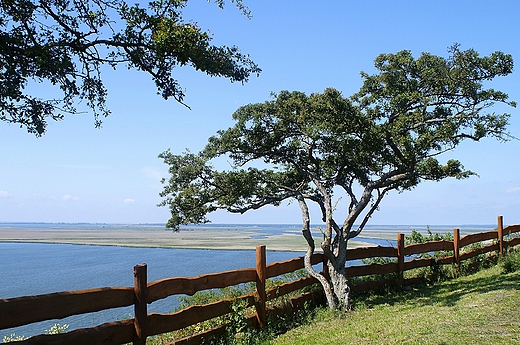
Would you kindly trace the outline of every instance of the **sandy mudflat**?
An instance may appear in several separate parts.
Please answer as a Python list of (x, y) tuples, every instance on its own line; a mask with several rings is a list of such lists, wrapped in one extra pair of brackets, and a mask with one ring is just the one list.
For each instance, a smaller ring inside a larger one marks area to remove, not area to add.
[[(240, 250), (253, 250), (259, 245), (266, 245), (267, 250), (304, 252), (306, 248), (306, 242), (301, 234), (285, 233), (281, 235), (271, 235), (259, 236), (257, 232), (223, 230), (219, 229), (190, 229), (174, 232), (160, 228), (119, 228), (113, 229), (37, 228), (0, 227), (0, 242), (18, 242), (51, 243), (92, 245), (142, 247), (180, 248), (201, 249)], [(350, 241), (349, 246), (355, 247), (360, 246), (372, 246), (366, 242)], [(322, 236), (316, 238), (316, 244), (318, 248)]]

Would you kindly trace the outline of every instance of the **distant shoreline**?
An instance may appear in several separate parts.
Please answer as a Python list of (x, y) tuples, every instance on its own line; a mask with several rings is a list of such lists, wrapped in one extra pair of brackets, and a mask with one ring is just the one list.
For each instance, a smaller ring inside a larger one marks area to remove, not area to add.
[(259, 245), (266, 245), (267, 249), (273, 251), (289, 251), (300, 252), (305, 251), (306, 247), (303, 237), (295, 234), (285, 234), (274, 236), (267, 235), (261, 238), (254, 238), (257, 234), (245, 231), (199, 230), (186, 230), (178, 232), (174, 232), (163, 229), (75, 229), (68, 228), (60, 229), (52, 228), (48, 229), (20, 228), (0, 228), (0, 242), (34, 243), (70, 244), (87, 245), (155, 248), (209, 249), (214, 250), (253, 250)]
[[(135, 229), (119, 229), (115, 230), (109, 229), (45, 229), (23, 228), (0, 228), (0, 242), (32, 243), (67, 244), (107, 246), (140, 247), (147, 248), (174, 248), (220, 250), (253, 250), (259, 245), (265, 245), (267, 250), (274, 251), (304, 252), (308, 246), (300, 234), (285, 233), (278, 235), (265, 235), (259, 236), (254, 232), (242, 231), (210, 230), (206, 229), (200, 230), (183, 230), (175, 232), (165, 230)], [(364, 246), (371, 246), (371, 244), (352, 240), (351, 245), (355, 247)], [(316, 237), (317, 243), (321, 239)]]
[[(183, 228), (178, 232), (169, 231), (162, 226), (148, 225), (110, 225), (82, 223), (0, 223), (0, 242), (34, 243), (73, 244), (85, 245), (160, 248), (204, 249), (213, 250), (253, 250), (260, 245), (265, 245), (268, 251), (278, 251), (305, 252), (307, 245), (296, 225), (279, 225), (276, 232), (270, 231), (267, 225), (252, 225), (235, 224), (190, 226)], [(389, 225), (387, 229), (367, 229), (363, 231), (360, 237), (387, 240), (396, 240), (398, 233), (410, 233), (413, 229), (400, 229)], [(374, 245), (359, 238), (350, 241), (349, 246), (354, 247), (365, 247)], [(316, 229), (313, 234), (318, 248), (323, 235)], [(493, 226), (478, 226), (477, 231), (489, 231)], [(21, 227), (22, 224), (31, 224), (31, 227)], [(47, 227), (38, 227), (37, 224), (45, 224)], [(278, 229), (285, 227), (289, 228), (283, 231)], [(13, 227), (7, 224), (17, 224)], [(475, 228), (468, 231), (474, 232)]]

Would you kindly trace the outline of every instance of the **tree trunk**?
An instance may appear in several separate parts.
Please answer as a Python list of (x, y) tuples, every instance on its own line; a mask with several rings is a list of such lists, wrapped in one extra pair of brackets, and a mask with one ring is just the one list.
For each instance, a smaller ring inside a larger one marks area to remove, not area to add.
[(332, 287), (337, 303), (337, 307), (334, 309), (351, 310), (350, 297), (350, 288), (348, 285), (348, 280), (345, 272), (344, 263), (339, 267), (330, 262), (329, 263), (329, 272), (331, 280)]
[[(296, 197), (299, 203), (302, 213), (302, 218), (303, 222), (302, 229), (302, 235), (306, 240), (308, 247), (304, 259), (304, 267), (310, 275), (319, 281), (322, 286), (330, 309), (350, 309), (349, 295), (350, 289), (347, 284), (345, 269), (347, 240), (345, 240), (342, 231), (339, 235), (340, 237), (337, 243), (331, 245), (330, 241), (322, 243), (322, 248), (328, 259), (328, 267), (324, 268), (329, 270), (331, 279), (331, 283), (313, 268), (311, 262), (311, 258), (315, 249), (315, 244), (310, 229), (310, 220), (308, 207), (303, 197), (300, 195)], [(327, 227), (326, 231), (331, 232), (332, 228), (331, 222), (333, 218), (327, 217)], [(330, 247), (336, 247), (336, 256), (330, 249)]]
[(312, 255), (312, 251), (307, 251), (304, 262), (305, 263), (305, 267), (308, 273), (319, 281), (323, 288), (328, 306), (331, 310), (335, 310), (339, 309), (344, 310), (351, 310), (350, 297), (350, 288), (348, 285), (348, 280), (346, 276), (344, 260), (342, 264), (338, 262), (343, 260), (326, 261), (328, 266), (324, 269), (328, 269), (331, 281), (327, 281), (324, 276), (315, 271), (311, 264), (310, 256)]
[(332, 289), (336, 303), (335, 307), (329, 306), (332, 309), (351, 310), (350, 299), (350, 287), (349, 287), (345, 269), (346, 261), (348, 238), (347, 240), (342, 231), (337, 234), (336, 240), (330, 245), (329, 250), (330, 254), (327, 261), (327, 268), (329, 272), (331, 289)]
[(305, 255), (304, 260), (304, 264), (305, 268), (309, 274), (311, 276), (315, 278), (319, 281), (323, 288), (327, 301), (329, 308), (334, 310), (338, 308), (338, 301), (330, 284), (324, 276), (314, 270), (311, 263), (311, 259), (312, 251), (308, 250)]

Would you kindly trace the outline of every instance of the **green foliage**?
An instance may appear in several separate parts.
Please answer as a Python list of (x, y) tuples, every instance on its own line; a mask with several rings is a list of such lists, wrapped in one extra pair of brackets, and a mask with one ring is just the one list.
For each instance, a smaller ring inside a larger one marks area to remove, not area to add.
[[(427, 234), (425, 235), (413, 229), (410, 235), (405, 236), (405, 245), (424, 243), (434, 241), (438, 241), (442, 240), (449, 241), (453, 241), (453, 235), (450, 233), (441, 234), (437, 233), (432, 233), (429, 227), (427, 227)], [(423, 257), (428, 257), (427, 255)]]
[[(146, 7), (123, 0), (89, 0), (83, 1), (61, 0), (10, 0), (0, 2), (0, 120), (18, 124), (39, 137), (45, 132), (48, 118), (59, 120), (69, 113), (77, 113), (76, 100), (84, 101), (94, 115), (96, 126), (100, 126), (102, 118), (110, 113), (106, 106), (107, 90), (102, 82), (101, 69), (105, 65), (115, 68), (120, 65), (148, 73), (155, 83), (159, 94), (165, 99), (172, 98), (183, 104), (184, 94), (182, 87), (171, 74), (176, 67), (188, 65), (209, 75), (228, 78), (232, 81), (246, 82), (250, 75), (261, 72), (257, 65), (239, 51), (237, 47), (215, 46), (211, 44), (212, 37), (193, 22), (184, 20), (182, 11), (188, 0), (151, 0)], [(45, 100), (26, 91), (27, 84), (44, 82), (56, 86), (63, 97)], [(243, 5), (242, 0), (232, 0), (243, 14), (250, 16), (249, 10)], [(225, 0), (216, 0), (217, 6), (223, 7)]]
[(228, 287), (223, 288), (196, 292), (193, 296), (180, 296), (180, 303), (176, 310), (181, 310), (190, 306), (195, 305), (202, 305), (221, 300), (232, 299), (251, 293), (255, 291), (255, 286), (252, 282), (238, 286)]
[(235, 344), (239, 345), (244, 344), (252, 344), (257, 337), (257, 335), (255, 331), (250, 324), (246, 321), (247, 314), (247, 310), (245, 302), (234, 302), (231, 307), (232, 311), (227, 318), (227, 325), (226, 330), (227, 336), (225, 339), (221, 339), (218, 343), (225, 344)]
[[(362, 74), (364, 82), (359, 92), (350, 98), (344, 98), (338, 90), (330, 88), (319, 94), (306, 95), (301, 92), (280, 91), (271, 101), (243, 106), (233, 114), (236, 125), (210, 138), (204, 150), (197, 154), (189, 153), (177, 155), (167, 151), (159, 155), (169, 167), (170, 179), (164, 181), (161, 206), (170, 206), (172, 217), (167, 225), (174, 228), (181, 224), (205, 222), (207, 214), (219, 209), (240, 213), (272, 204), (279, 205), (282, 200), (299, 198), (318, 203), (322, 208), (324, 222), (328, 219), (324, 211), (333, 211), (333, 205), (325, 201), (332, 195), (334, 186), (340, 186), (351, 200), (350, 215), (342, 230), (348, 232), (361, 211), (370, 205), (372, 212), (378, 206), (378, 202), (369, 203), (374, 193), (381, 196), (390, 190), (408, 190), (423, 180), (441, 180), (448, 177), (463, 178), (473, 175), (456, 160), (450, 160), (443, 166), (435, 157), (454, 148), (465, 139), (478, 140), (485, 136), (507, 139), (508, 114), (489, 114), (484, 110), (496, 102), (510, 103), (505, 93), (483, 88), (484, 81), (511, 73), (513, 65), (510, 55), (497, 52), (488, 57), (481, 57), (473, 50), (462, 51), (455, 45), (446, 59), (426, 53), (415, 59), (409, 51), (380, 55), (374, 63), (378, 73), (374, 75)], [(211, 161), (221, 156), (228, 156), (234, 168), (228, 171), (219, 171), (213, 168)], [(364, 197), (357, 198), (352, 187), (355, 182), (364, 187)], [(262, 169), (254, 167), (254, 163), (264, 164)]]
[[(437, 282), (455, 278), (455, 277), (467, 275), (492, 266), (498, 261), (496, 255), (490, 254), (479, 254), (469, 259), (463, 260), (458, 267), (451, 265), (444, 265), (438, 262), (439, 259), (453, 255), (453, 251), (438, 251), (431, 253), (423, 253), (416, 255), (416, 258), (430, 258), (434, 260), (432, 266), (415, 269), (405, 272), (405, 277), (423, 277), (430, 284)], [(431, 232), (428, 227), (426, 236), (414, 230), (409, 236), (405, 236), (405, 245), (444, 240), (447, 241), (453, 241), (453, 235), (450, 233), (440, 234)], [(461, 248), (461, 253), (474, 251), (483, 247), (483, 243), (477, 242)]]
[[(176, 309), (178, 311), (193, 305), (203, 305), (222, 300), (230, 300), (253, 292), (255, 288), (253, 284), (249, 283), (238, 286), (197, 292), (191, 296), (180, 296), (181, 303), (179, 305)], [(226, 316), (218, 317), (197, 324), (191, 325), (178, 331), (172, 332), (168, 339), (179, 339), (218, 327), (226, 325), (226, 327), (234, 328), (238, 327), (232, 323), (238, 317), (235, 315), (228, 315)], [(232, 303), (233, 314), (239, 311), (239, 306), (244, 306), (240, 302)]]
[[(432, 266), (405, 271), (404, 274), (405, 278), (418, 277), (423, 277), (427, 282), (432, 283), (452, 277), (457, 276), (457, 270), (450, 266), (438, 264), (436, 260), (453, 254), (451, 252), (439, 251), (439, 252), (415, 254), (415, 258), (433, 258), (434, 262)], [(413, 230), (409, 235), (405, 236), (405, 245), (417, 244), (440, 240), (453, 241), (453, 235), (448, 233), (442, 234), (436, 233), (432, 233), (428, 226), (426, 234)], [(388, 274), (382, 274), (350, 278), (351, 283), (360, 283), (368, 281), (378, 281), (390, 279), (397, 282), (397, 273), (390, 273)], [(378, 257), (373, 258), (361, 259), (362, 263), (366, 265), (396, 263), (398, 258)], [(387, 289), (393, 289), (393, 286), (386, 286)]]
[[(268, 318), (266, 328), (259, 330), (255, 329), (246, 321), (247, 317), (253, 315), (256, 311), (254, 307), (247, 307), (244, 301), (233, 301), (231, 305), (232, 312), (227, 315), (215, 318), (190, 326), (178, 331), (151, 337), (149, 341), (153, 344), (163, 344), (218, 327), (226, 326), (226, 336), (211, 340), (210, 344), (259, 344), (264, 340), (303, 322), (312, 311), (311, 307), (305, 307), (294, 315), (284, 315)], [(256, 288), (253, 282), (236, 286), (197, 292), (191, 296), (180, 296), (181, 302), (176, 310), (181, 310), (193, 305), (203, 305), (222, 300), (233, 300), (239, 297), (253, 293)], [(266, 280), (266, 290), (271, 289), (281, 284), (307, 276), (306, 271), (302, 269)], [(280, 306), (287, 302), (290, 297), (299, 295), (310, 290), (313, 286), (268, 301), (268, 306)]]
[[(459, 270), (451, 265), (443, 265), (437, 262), (437, 260), (453, 254), (452, 251), (438, 251), (431, 253), (422, 253), (415, 256), (417, 258), (430, 258), (434, 260), (431, 266), (416, 269), (405, 272), (405, 277), (423, 277), (427, 283), (431, 284), (458, 276)], [(416, 230), (412, 230), (411, 234), (405, 237), (405, 245), (425, 243), (428, 242), (445, 240), (446, 241), (453, 241), (453, 235), (450, 233), (440, 234), (436, 233), (432, 233), (428, 226), (426, 236)]]
[(260, 343), (263, 343), (279, 335), (296, 328), (313, 322), (314, 317), (320, 308), (315, 305), (311, 305), (310, 303), (305, 303), (302, 309), (298, 309), (295, 313), (289, 314), (281, 314), (277, 316), (269, 316), (267, 322), (267, 327), (260, 332), (261, 339)]
[(520, 249), (516, 248), (512, 249), (502, 257), (500, 258), (499, 263), (505, 273), (509, 273), (517, 271), (520, 271)]
[[(397, 277), (397, 273), (393, 273), (383, 274), (378, 274), (360, 277), (351, 277), (350, 280), (351, 283), (356, 284), (365, 282), (370, 281), (380, 281), (390, 279), (396, 281)], [(392, 263), (396, 263), (398, 258), (380, 257), (374, 257), (372, 258), (366, 258), (361, 260), (364, 265), (374, 265), (372, 264), (380, 265)], [(389, 287), (384, 287), (387, 288)]]
[[(497, 264), (498, 256), (494, 253), (488, 253), (486, 254), (479, 254), (467, 260), (462, 261), (458, 270), (458, 273), (462, 275), (467, 275), (478, 271), (484, 268), (488, 268), (492, 266)], [(477, 242), (467, 246), (462, 249), (461, 252), (468, 252), (480, 249), (485, 245), (481, 242)]]
[[(235, 125), (210, 137), (204, 149), (196, 154), (188, 152), (178, 155), (166, 150), (160, 156), (169, 167), (170, 179), (164, 179), (161, 206), (168, 206), (172, 215), (166, 225), (176, 230), (183, 224), (207, 222), (209, 213), (219, 210), (242, 213), (269, 205), (279, 206), (283, 201), (296, 200), (301, 209), (303, 222), (302, 232), (311, 253), (316, 249), (311, 233), (309, 203), (315, 204), (325, 225), (321, 247), (332, 267), (341, 268), (345, 266), (348, 240), (359, 235), (388, 192), (410, 190), (425, 180), (438, 181), (450, 177), (460, 179), (475, 175), (456, 160), (439, 161), (438, 156), (457, 147), (464, 140), (477, 141), (487, 136), (506, 141), (511, 136), (506, 132), (510, 114), (499, 115), (485, 111), (496, 102), (515, 106), (504, 92), (484, 88), (484, 82), (512, 73), (513, 63), (510, 55), (498, 52), (482, 58), (472, 49), (464, 51), (453, 45), (447, 58), (424, 53), (415, 59), (409, 51), (380, 55), (375, 61), (376, 75), (362, 73), (363, 83), (358, 93), (346, 98), (338, 90), (331, 88), (309, 95), (296, 91), (281, 91), (269, 101), (240, 107), (233, 115)], [(339, 296), (346, 293), (346, 278), (342, 273), (330, 276), (338, 281), (331, 284), (322, 280), (331, 309), (348, 300)], [(335, 210), (338, 191), (347, 197), (348, 208), (344, 219), (335, 218), (346, 213)], [(221, 170), (214, 168), (213, 163), (221, 157), (231, 162), (231, 169)], [(310, 274), (318, 278), (318, 273), (311, 270)], [(337, 295), (331, 290), (335, 287), (339, 290)]]

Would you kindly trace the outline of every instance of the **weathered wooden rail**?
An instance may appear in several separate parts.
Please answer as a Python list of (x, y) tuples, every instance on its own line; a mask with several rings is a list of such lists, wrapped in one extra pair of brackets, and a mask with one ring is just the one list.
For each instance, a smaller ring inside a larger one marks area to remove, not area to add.
[[(266, 307), (266, 302), (316, 283), (314, 279), (308, 277), (286, 283), (266, 291), (266, 279), (304, 268), (303, 257), (266, 265), (266, 246), (258, 246), (256, 254), (256, 267), (193, 277), (176, 277), (147, 282), (147, 266), (143, 264), (134, 267), (134, 287), (106, 288), (61, 292), (43, 295), (20, 297), (0, 300), (0, 330), (37, 322), (120, 307), (134, 306), (134, 319), (106, 323), (90, 328), (77, 329), (66, 333), (51, 335), (38, 335), (12, 344), (56, 345), (61, 344), (145, 344), (147, 337), (177, 330), (232, 312), (232, 304), (240, 300), (247, 307), (256, 307), (256, 315), (249, 320), (257, 327), (263, 327), (268, 313), (278, 313), (282, 311)], [(455, 228), (453, 241), (436, 241), (404, 246), (404, 235), (399, 234), (397, 247), (377, 247), (359, 248), (348, 250), (348, 260), (355, 260), (379, 257), (396, 257), (398, 262), (347, 267), (348, 277), (358, 277), (377, 274), (397, 273), (397, 283), (404, 283), (403, 273), (408, 270), (440, 264), (458, 264), (477, 255), (495, 251), (502, 254), (506, 249), (520, 244), (520, 237), (509, 236), (520, 231), (520, 225), (503, 227), (503, 218), (499, 216), (497, 230), (460, 237), (459, 230)], [(179, 294), (192, 295), (198, 291), (231, 286), (251, 282), (256, 283), (256, 292), (231, 300), (223, 300), (204, 305), (194, 305), (171, 314), (148, 313), (147, 305), (160, 299)], [(174, 344), (201, 344), (205, 339), (224, 332), (226, 328), (220, 327), (188, 338), (176, 340)], [(437, 251), (453, 251), (453, 255), (438, 260), (431, 258), (413, 258), (413, 255)], [(311, 292), (291, 299), (293, 311), (297, 309), (306, 301), (317, 298)], [(373, 281), (353, 286), (354, 291), (374, 289), (386, 282)], [(463, 247), (482, 241), (484, 245), (475, 250), (463, 251)], [(324, 254), (315, 254), (312, 258), (313, 265), (323, 263)]]

